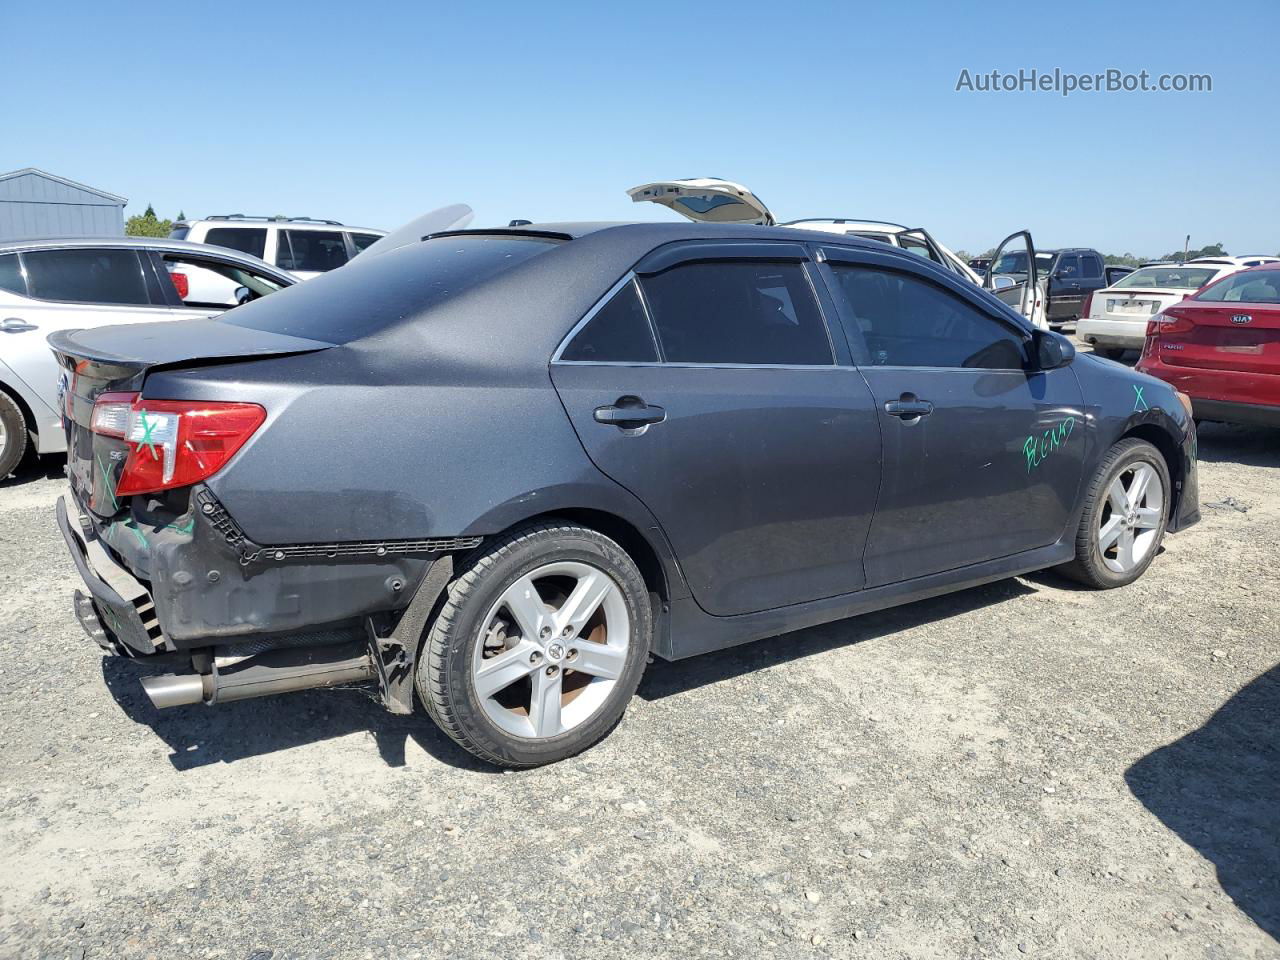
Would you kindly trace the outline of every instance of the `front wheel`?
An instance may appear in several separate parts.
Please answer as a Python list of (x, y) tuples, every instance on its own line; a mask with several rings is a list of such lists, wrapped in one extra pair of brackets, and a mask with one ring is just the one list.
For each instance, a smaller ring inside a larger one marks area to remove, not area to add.
[(634, 562), (617, 543), (593, 530), (566, 523), (544, 523), (522, 529), (480, 549), (449, 588), (446, 601), (427, 633), (416, 674), (417, 693), (442, 730), (470, 752), (490, 763), (511, 767), (534, 767), (567, 758), (595, 744), (617, 725), (638, 685), (649, 656), (653, 617), (646, 585)]
[(1106, 358), (1115, 361), (1121, 361), (1127, 351), (1123, 348), (1098, 348), (1097, 352)]
[(1061, 569), (1065, 574), (1090, 586), (1105, 589), (1127, 585), (1142, 575), (1155, 557), (1165, 531), (1171, 491), (1169, 472), (1163, 457), (1153, 445), (1142, 440), (1128, 439), (1115, 444), (1106, 454), (1087, 490), (1076, 541), (1076, 558)]

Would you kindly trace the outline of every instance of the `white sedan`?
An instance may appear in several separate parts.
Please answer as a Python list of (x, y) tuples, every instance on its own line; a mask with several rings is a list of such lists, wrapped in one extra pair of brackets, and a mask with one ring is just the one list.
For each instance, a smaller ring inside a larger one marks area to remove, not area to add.
[(1139, 350), (1143, 347), (1147, 323), (1151, 317), (1191, 295), (1205, 285), (1246, 267), (1246, 258), (1222, 256), (1201, 258), (1181, 263), (1148, 264), (1128, 274), (1112, 286), (1092, 293), (1076, 326), (1077, 337), (1094, 346), (1098, 352), (1112, 359), (1119, 359), (1127, 349)]

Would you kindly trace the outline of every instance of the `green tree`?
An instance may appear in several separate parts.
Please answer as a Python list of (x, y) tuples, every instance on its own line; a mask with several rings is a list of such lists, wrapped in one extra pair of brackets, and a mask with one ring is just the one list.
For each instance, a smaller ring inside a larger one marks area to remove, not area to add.
[(130, 236), (167, 237), (172, 229), (173, 222), (167, 219), (163, 220), (158, 219), (152, 206), (148, 204), (144, 214), (131, 216), (126, 222), (125, 233)]
[[(1201, 257), (1228, 256), (1227, 252), (1221, 242), (1207, 245), (1199, 249), (1190, 249), (1185, 253), (1185, 259), (1190, 260)], [(1182, 249), (1165, 255), (1160, 259), (1182, 262), (1184, 258), (1184, 253)]]

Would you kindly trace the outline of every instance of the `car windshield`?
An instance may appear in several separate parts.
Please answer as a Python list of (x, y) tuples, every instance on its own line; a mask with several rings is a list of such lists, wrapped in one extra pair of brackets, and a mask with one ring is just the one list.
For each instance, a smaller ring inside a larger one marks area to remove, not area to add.
[(1199, 301), (1218, 302), (1234, 302), (1272, 304), (1280, 304), (1280, 270), (1269, 269), (1257, 271), (1251, 270), (1236, 273), (1231, 275), (1197, 295), (1194, 299)]
[(463, 233), (436, 237), (380, 254), (365, 254), (352, 263), (231, 312), (224, 322), (261, 330), (339, 344), (369, 336), (451, 298), (566, 241), (530, 235)]
[(1197, 289), (1210, 281), (1218, 271), (1217, 268), (1189, 267), (1173, 265), (1167, 266), (1141, 268), (1127, 275), (1112, 286), (1117, 289), (1126, 288), (1150, 288)]
[[(1026, 252), (1019, 250), (1003, 254), (990, 271), (994, 274), (1004, 274), (1025, 277), (1028, 273)], [(1056, 255), (1052, 253), (1036, 253), (1036, 267), (1039, 278), (1046, 277)]]

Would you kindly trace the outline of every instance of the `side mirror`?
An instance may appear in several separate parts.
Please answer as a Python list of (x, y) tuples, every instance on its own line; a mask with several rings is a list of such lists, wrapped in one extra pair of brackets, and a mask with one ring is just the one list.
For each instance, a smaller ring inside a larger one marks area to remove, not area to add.
[(1069, 338), (1061, 334), (1036, 328), (1033, 334), (1033, 347), (1037, 370), (1049, 370), (1064, 367), (1074, 359), (1076, 352), (1074, 345)]
[(241, 305), (249, 301), (253, 296), (252, 291), (246, 286), (238, 286), (234, 293), (235, 300), (237, 305)]
[(1001, 291), (1010, 289), (1016, 285), (1016, 281), (1011, 277), (1007, 275), (998, 275), (992, 278), (992, 286), (994, 291)]

